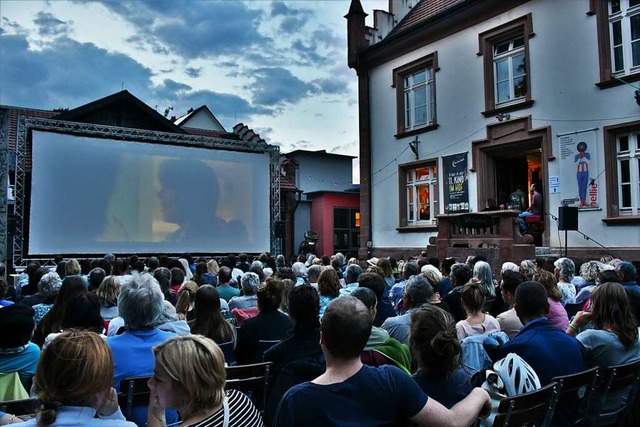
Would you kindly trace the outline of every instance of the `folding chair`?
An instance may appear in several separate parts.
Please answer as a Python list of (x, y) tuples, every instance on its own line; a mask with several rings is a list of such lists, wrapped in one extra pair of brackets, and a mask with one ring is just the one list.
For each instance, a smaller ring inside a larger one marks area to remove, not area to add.
[(558, 394), (558, 385), (555, 381), (540, 389), (533, 392), (505, 398), (500, 401), (498, 412), (494, 420), (493, 427), (522, 426), (528, 426), (545, 427), (550, 424), (554, 412)]
[[(640, 359), (626, 364), (608, 367), (602, 370), (602, 381), (600, 386), (594, 394), (594, 401), (590, 406), (590, 412), (587, 416), (587, 425), (592, 426), (597, 426), (624, 425), (624, 420), (626, 416), (631, 416), (640, 388)], [(620, 399), (619, 404), (615, 409), (608, 409), (608, 403), (615, 399)], [(623, 399), (626, 392), (626, 400)]]
[(555, 377), (551, 380), (558, 383), (558, 397), (556, 407), (554, 422), (555, 425), (567, 425), (568, 421), (575, 425), (582, 425), (586, 415), (590, 413), (590, 406), (594, 391), (600, 382), (600, 368), (594, 366), (594, 368), (574, 374)]
[(36, 400), (35, 398), (31, 398), (27, 399), (13, 400), (8, 401), (0, 402), (0, 411), (26, 419), (31, 418), (35, 416)]
[(256, 363), (258, 364), (229, 366), (226, 369), (227, 381), (226, 379), (225, 389), (233, 389), (241, 391), (249, 396), (259, 410), (263, 411), (266, 406), (268, 395), (269, 386), (271, 378), (271, 362)]
[(142, 377), (138, 377), (124, 378), (120, 384), (120, 392), (118, 395), (118, 403), (125, 417), (129, 419), (134, 407), (143, 406), (148, 406), (150, 399), (150, 391), (147, 385), (150, 376), (146, 376)]
[(218, 345), (223, 352), (225, 360), (228, 366), (232, 366), (236, 364), (236, 362), (234, 352), (234, 342), (232, 341), (227, 341), (229, 342), (222, 343)]

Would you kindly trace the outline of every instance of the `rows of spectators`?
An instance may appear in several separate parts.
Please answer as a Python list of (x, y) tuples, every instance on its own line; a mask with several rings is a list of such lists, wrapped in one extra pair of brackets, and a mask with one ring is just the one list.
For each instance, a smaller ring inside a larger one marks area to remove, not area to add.
[[(0, 280), (0, 372), (13, 374), (20, 388), (39, 398), (38, 425), (54, 425), (77, 416), (76, 407), (88, 408), (78, 425), (128, 425), (114, 400), (123, 378), (150, 376), (151, 399), (148, 407), (135, 407), (129, 419), (137, 425), (223, 425), (230, 415), (234, 425), (383, 424), (399, 424), (408, 420), (425, 425), (468, 425), (490, 408), (487, 392), (472, 386), (472, 375), (514, 352), (530, 365), (544, 387), (556, 376), (579, 372), (593, 366), (608, 367), (640, 358), (637, 320), (640, 310), (640, 288), (633, 263), (609, 258), (584, 262), (578, 268), (570, 258), (506, 262), (494, 270), (483, 257), (438, 260), (422, 257), (398, 262), (392, 258), (373, 258), (362, 263), (339, 254), (330, 257), (302, 256), (287, 263), (283, 257), (230, 255), (221, 259), (181, 257), (118, 258), (108, 253), (104, 258), (90, 260), (60, 259), (54, 269), (29, 263), (15, 288)], [(248, 364), (273, 361), (274, 379), (265, 408), (257, 408), (244, 394), (224, 391), (224, 364)], [(77, 384), (61, 381), (57, 370), (78, 369)], [(110, 364), (111, 370), (87, 372), (82, 363), (96, 359), (95, 364)], [(85, 361), (74, 367), (63, 356), (72, 352)], [(621, 394), (607, 403), (616, 406), (625, 400)], [(0, 424), (18, 419), (3, 415)], [(95, 381), (96, 375), (109, 382)]]

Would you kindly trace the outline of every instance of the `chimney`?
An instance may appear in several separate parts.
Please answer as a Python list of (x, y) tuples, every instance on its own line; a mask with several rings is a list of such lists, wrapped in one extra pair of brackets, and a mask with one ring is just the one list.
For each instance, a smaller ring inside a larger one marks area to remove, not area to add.
[(348, 29), (347, 35), (348, 51), (348, 66), (351, 68), (355, 68), (357, 64), (357, 53), (362, 49), (368, 45), (365, 36), (366, 32), (365, 19), (367, 15), (364, 11), (360, 0), (352, 0), (348, 12), (346, 16)]

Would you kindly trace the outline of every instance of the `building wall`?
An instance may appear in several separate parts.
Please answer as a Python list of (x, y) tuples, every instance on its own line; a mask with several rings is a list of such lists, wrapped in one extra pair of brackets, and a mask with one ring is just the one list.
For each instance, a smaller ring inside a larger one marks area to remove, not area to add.
[(292, 156), (300, 165), (296, 175), (296, 186), (303, 191), (303, 199), (307, 199), (304, 193), (308, 193), (318, 191), (344, 191), (352, 186), (352, 156), (341, 156), (324, 153), (297, 153)]
[(346, 195), (326, 193), (313, 198), (313, 202), (311, 212), (311, 229), (319, 233), (318, 248), (318, 254), (330, 256), (334, 254), (334, 208), (360, 208), (359, 197), (357, 194), (351, 195)]
[[(551, 127), (554, 160), (548, 161), (548, 176), (561, 175), (559, 140), (556, 135), (596, 127), (596, 146), (592, 150), (599, 159), (598, 170), (591, 173), (600, 187), (600, 209), (579, 212), (580, 230), (593, 240), (587, 240), (575, 232), (569, 232), (569, 246), (590, 249), (599, 249), (593, 239), (609, 247), (640, 247), (640, 227), (636, 225), (614, 226), (605, 224), (607, 200), (605, 190), (603, 126), (637, 120), (638, 110), (630, 86), (622, 85), (602, 90), (594, 84), (600, 81), (597, 45), (596, 17), (587, 15), (589, 1), (529, 1), (503, 14), (369, 70), (371, 118), (371, 205), (372, 239), (374, 248), (424, 247), (429, 237), (437, 232), (401, 233), (396, 230), (399, 225), (399, 193), (398, 165), (417, 160), (407, 145), (415, 136), (396, 140), (396, 90), (391, 86), (393, 69), (437, 51), (440, 70), (436, 73), (436, 105), (438, 129), (418, 135), (420, 160), (438, 158), (439, 171), (442, 171), (442, 156), (468, 151), (468, 161), (472, 164), (472, 141), (486, 138), (486, 126), (497, 121), (495, 117), (485, 117), (480, 113), (485, 109), (484, 92), (483, 57), (477, 55), (479, 48), (478, 35), (527, 14), (532, 13), (534, 37), (529, 39), (529, 51), (532, 97), (535, 102), (532, 107), (512, 112), (511, 119), (531, 115), (533, 128)], [(469, 174), (470, 203), (472, 211), (481, 210), (477, 198), (477, 176), (485, 171), (478, 170)], [(556, 216), (562, 195), (549, 194), (548, 182), (544, 182), (544, 190), (550, 212)], [(561, 246), (556, 222), (549, 219), (550, 224), (548, 239), (550, 246)], [(439, 201), (443, 200), (443, 185), (439, 182)], [(394, 157), (398, 160), (387, 165)], [(440, 213), (444, 212), (440, 202)]]

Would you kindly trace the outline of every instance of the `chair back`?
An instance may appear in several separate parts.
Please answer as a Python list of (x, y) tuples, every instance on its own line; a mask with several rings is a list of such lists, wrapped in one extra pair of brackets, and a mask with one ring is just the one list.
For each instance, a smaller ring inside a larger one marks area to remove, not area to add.
[(546, 386), (533, 392), (505, 398), (501, 400), (498, 409), (498, 413), (495, 417), (493, 427), (522, 426), (528, 426), (545, 427), (550, 424), (554, 412), (558, 394), (558, 385), (555, 381)]
[(271, 370), (272, 362), (265, 362), (255, 364), (230, 366), (226, 367), (226, 380), (225, 389), (236, 389), (248, 395), (252, 400), (259, 410), (263, 410), (266, 406), (268, 395), (269, 386), (271, 378)]
[(148, 406), (150, 398), (150, 390), (147, 384), (151, 376), (143, 376), (141, 377), (132, 377), (123, 379), (120, 384), (120, 393), (118, 396), (118, 402), (124, 416), (128, 419), (130, 418), (133, 408), (140, 406)]
[(224, 355), (225, 361), (229, 367), (230, 366), (235, 365), (236, 362), (234, 352), (234, 343), (233, 341), (229, 341), (224, 343), (218, 344)]
[(0, 411), (14, 415), (22, 417), (28, 415), (34, 415), (37, 403), (35, 398), (31, 398), (29, 399), (12, 400), (8, 401), (0, 402)]
[(581, 303), (567, 303), (564, 307), (569, 319), (570, 319), (577, 314), (577, 312), (582, 310), (585, 304), (584, 302), (579, 302)]
[(281, 342), (280, 340), (258, 340), (257, 347), (257, 353), (259, 356), (261, 360), (265, 352), (275, 345)]
[[(628, 410), (630, 414), (634, 407), (640, 388), (640, 359), (633, 362), (609, 367), (602, 370), (602, 381), (600, 386), (597, 390), (597, 395), (598, 401), (590, 406), (590, 414), (588, 414), (588, 425), (610, 425), (621, 423)], [(607, 407), (607, 401), (617, 396), (623, 396), (628, 390), (627, 399), (616, 408), (609, 410)]]
[(571, 419), (574, 424), (580, 424), (585, 416), (590, 412), (590, 406), (593, 394), (600, 381), (600, 367), (594, 367), (594, 368), (574, 374), (555, 377), (551, 380), (558, 383), (558, 398), (556, 407), (559, 412), (561, 408), (570, 411)]

